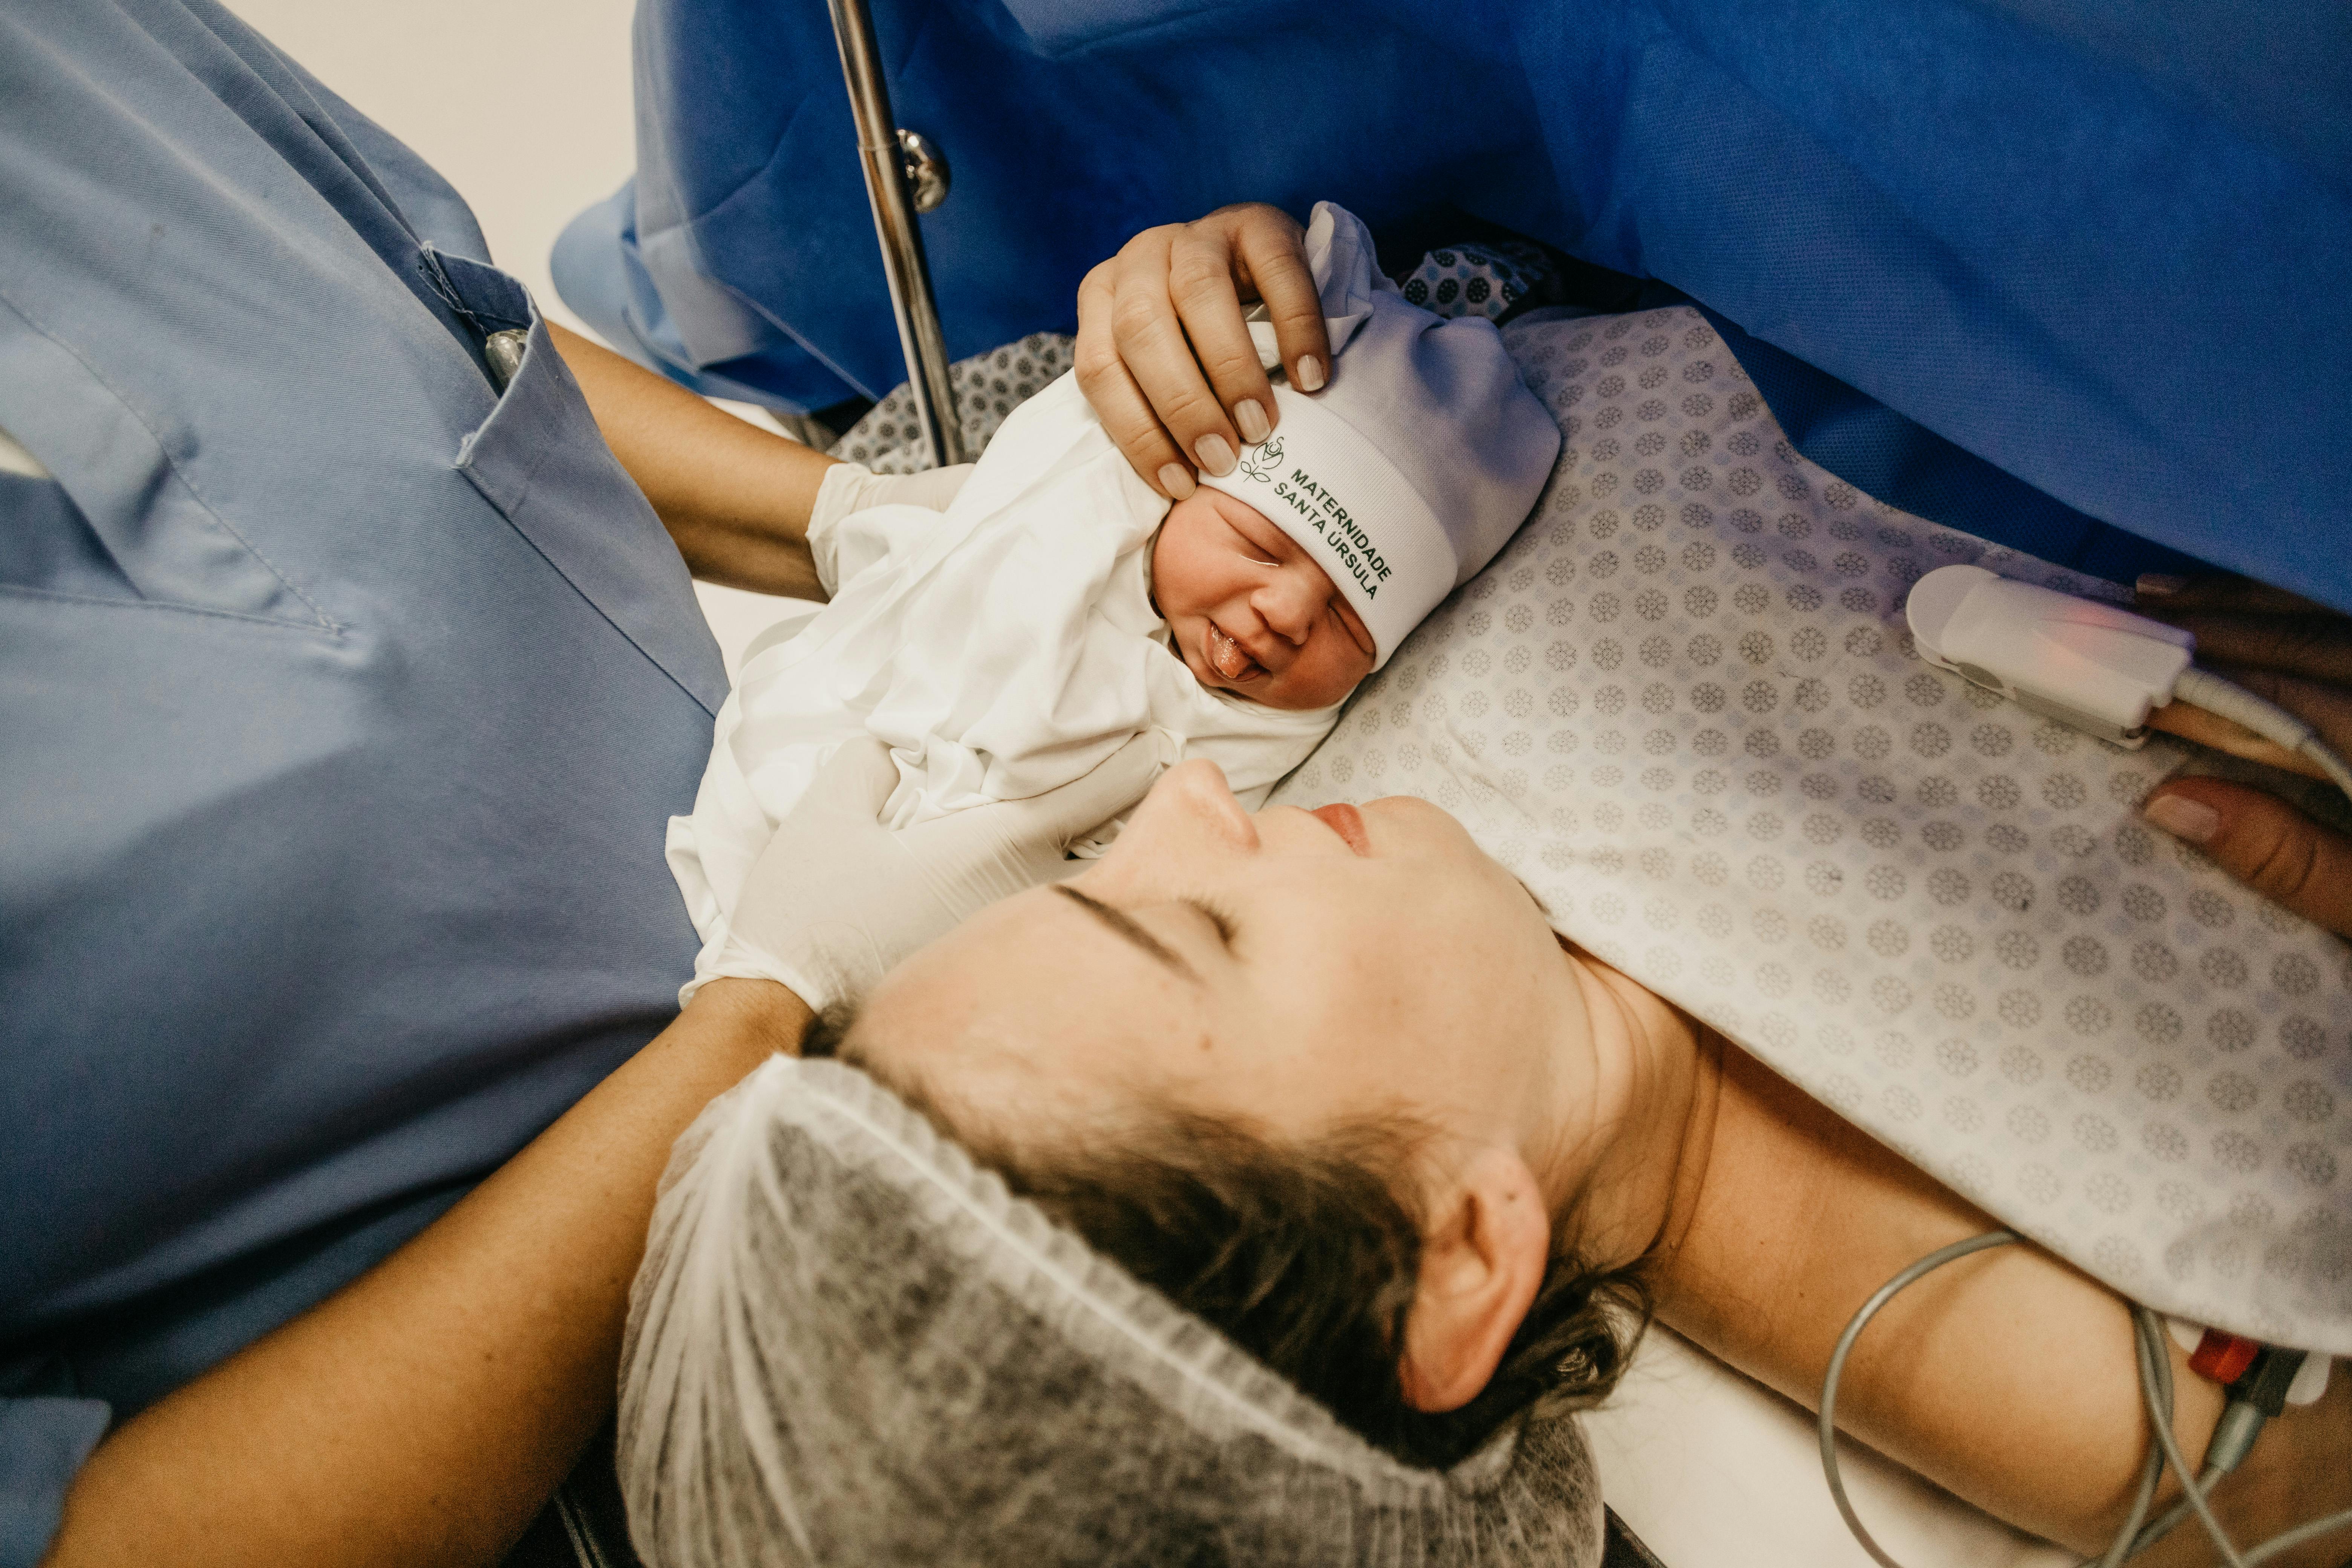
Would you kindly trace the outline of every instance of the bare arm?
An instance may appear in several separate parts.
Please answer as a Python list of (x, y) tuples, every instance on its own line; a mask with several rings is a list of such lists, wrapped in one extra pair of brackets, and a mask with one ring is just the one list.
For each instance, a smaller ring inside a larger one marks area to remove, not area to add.
[[(2128, 1310), (2118, 1296), (2035, 1247), (2018, 1245), (1968, 1258), (1921, 1281), (1878, 1315), (1850, 1361), (1840, 1393), (1839, 1426), (1998, 1517), (2085, 1552), (2104, 1550), (2126, 1510), (2149, 1437), (2138, 1391)], [(1707, 1173), (1686, 1237), (1662, 1269), (1661, 1317), (1723, 1359), (1813, 1409), (1831, 1351), (1854, 1310), (1899, 1269), (1936, 1248), (1997, 1225), (1727, 1044)], [(2272, 1423), (2245, 1465), (2216, 1491), (2217, 1512), (2244, 1545), (2352, 1502), (2352, 1391), (2340, 1377), (2326, 1400)], [(2169, 1341), (2177, 1394), (2175, 1433), (2192, 1465), (2200, 1458), (2221, 1409), (2221, 1390), (2193, 1373)], [(2190, 1521), (2137, 1563), (2180, 1564), (2207, 1562), (2205, 1537)], [(2345, 1549), (2341, 1537), (2278, 1562), (2336, 1563)]]
[(827, 597), (817, 579), (804, 535), (819, 486), (836, 460), (773, 432), (761, 430), (626, 359), (550, 321), (551, 336), (580, 384), (604, 439), (655, 508), (696, 576), (729, 586), (818, 600)]
[(368, 1275), (110, 1433), (75, 1480), (48, 1563), (55, 1568), (96, 1564), (457, 1564), (494, 1563), (517, 1538), (612, 1405), (629, 1286), (642, 1254), (658, 1178), (674, 1140), (707, 1103), (776, 1050), (795, 1050), (810, 1015), (784, 987), (761, 981), (714, 981), (669, 1027), (452, 1210)]

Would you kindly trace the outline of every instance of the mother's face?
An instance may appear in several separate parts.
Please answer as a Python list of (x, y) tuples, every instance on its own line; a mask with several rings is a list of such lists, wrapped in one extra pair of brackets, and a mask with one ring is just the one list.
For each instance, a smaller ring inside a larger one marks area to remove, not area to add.
[(1574, 1065), (1588, 1053), (1586, 1012), (1571, 973), (1531, 896), (1442, 809), (1402, 796), (1351, 806), (1244, 812), (1213, 763), (1195, 762), (1171, 769), (1146, 799), (1109, 854), (1068, 882), (1005, 900), (904, 963), (875, 993), (856, 1036), (858, 1052), (888, 1077), (913, 1076), (967, 1116), (1016, 1139), (1041, 1124), (1112, 1128), (1144, 1103), (1247, 1121), (1271, 1136), (1307, 1138), (1360, 1117), (1402, 1110), (1443, 1134), (1517, 1148), (1538, 1171), (1548, 1163), (1540, 1144), (1562, 1097), (1590, 1089)]

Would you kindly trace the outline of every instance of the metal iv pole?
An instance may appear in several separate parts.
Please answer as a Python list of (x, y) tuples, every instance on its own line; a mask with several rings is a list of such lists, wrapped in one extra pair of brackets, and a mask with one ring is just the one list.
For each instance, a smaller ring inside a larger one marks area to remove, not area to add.
[(916, 214), (931, 210), (947, 197), (950, 174), (946, 160), (925, 138), (895, 125), (867, 0), (828, 0), (856, 130), (862, 163), (921, 435), (936, 467), (965, 461), (944, 346)]

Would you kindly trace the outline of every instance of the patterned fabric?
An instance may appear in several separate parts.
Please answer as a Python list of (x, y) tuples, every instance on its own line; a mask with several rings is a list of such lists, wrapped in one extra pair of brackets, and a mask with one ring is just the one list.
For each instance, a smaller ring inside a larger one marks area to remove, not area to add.
[[(950, 364), (950, 381), (967, 458), (976, 459), (1011, 411), (1071, 368), (1074, 338), (1063, 333), (1034, 333), (1014, 343)], [(835, 458), (863, 463), (877, 473), (904, 474), (924, 471), (931, 464), (923, 444), (910, 386), (903, 382), (856, 422), (829, 450)]]
[(1509, 333), (1527, 380), (1559, 417), (1568, 441), (1544, 505), (1501, 557), (1432, 616), (1362, 689), (1330, 740), (1272, 798), (1303, 805), (1411, 793), (1447, 807), (1545, 899), (1566, 934), (1692, 1012), (1977, 1204), (2131, 1297), (2274, 1343), (2352, 1352), (2352, 952), (2141, 823), (2135, 805), (2183, 755), (2163, 741), (2131, 752), (2041, 721), (1916, 658), (1901, 617), (1907, 585), (1932, 566), (1966, 560), (2070, 593), (2116, 592), (1882, 506), (1797, 455), (1704, 318), (1684, 307), (1627, 316), (1529, 323)]
[(1496, 241), (1466, 244), (1432, 250), (1414, 269), (1398, 280), (1407, 300), (1441, 316), (1483, 315), (1500, 323), (1528, 309), (1552, 301), (1559, 293), (1559, 273), (1542, 247), (1530, 242)]

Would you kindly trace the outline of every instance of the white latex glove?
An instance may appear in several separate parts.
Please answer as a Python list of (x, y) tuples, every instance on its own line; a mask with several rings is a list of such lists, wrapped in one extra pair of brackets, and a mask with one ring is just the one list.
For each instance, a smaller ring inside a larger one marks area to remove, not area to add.
[(1063, 858), (1067, 846), (1137, 804), (1160, 770), (1158, 745), (1149, 734), (1137, 737), (1082, 778), (1035, 797), (976, 807), (898, 832), (880, 826), (878, 816), (898, 780), (887, 744), (866, 736), (845, 742), (775, 834), (747, 876), (715, 973), (782, 982), (814, 1009), (867, 991), (898, 962), (987, 904), (1080, 868)]
[(810, 531), (829, 530), (854, 513), (886, 504), (913, 504), (937, 510), (945, 510), (972, 471), (973, 464), (963, 464), (902, 476), (876, 474), (863, 464), (844, 461), (827, 469), (811, 509)]

